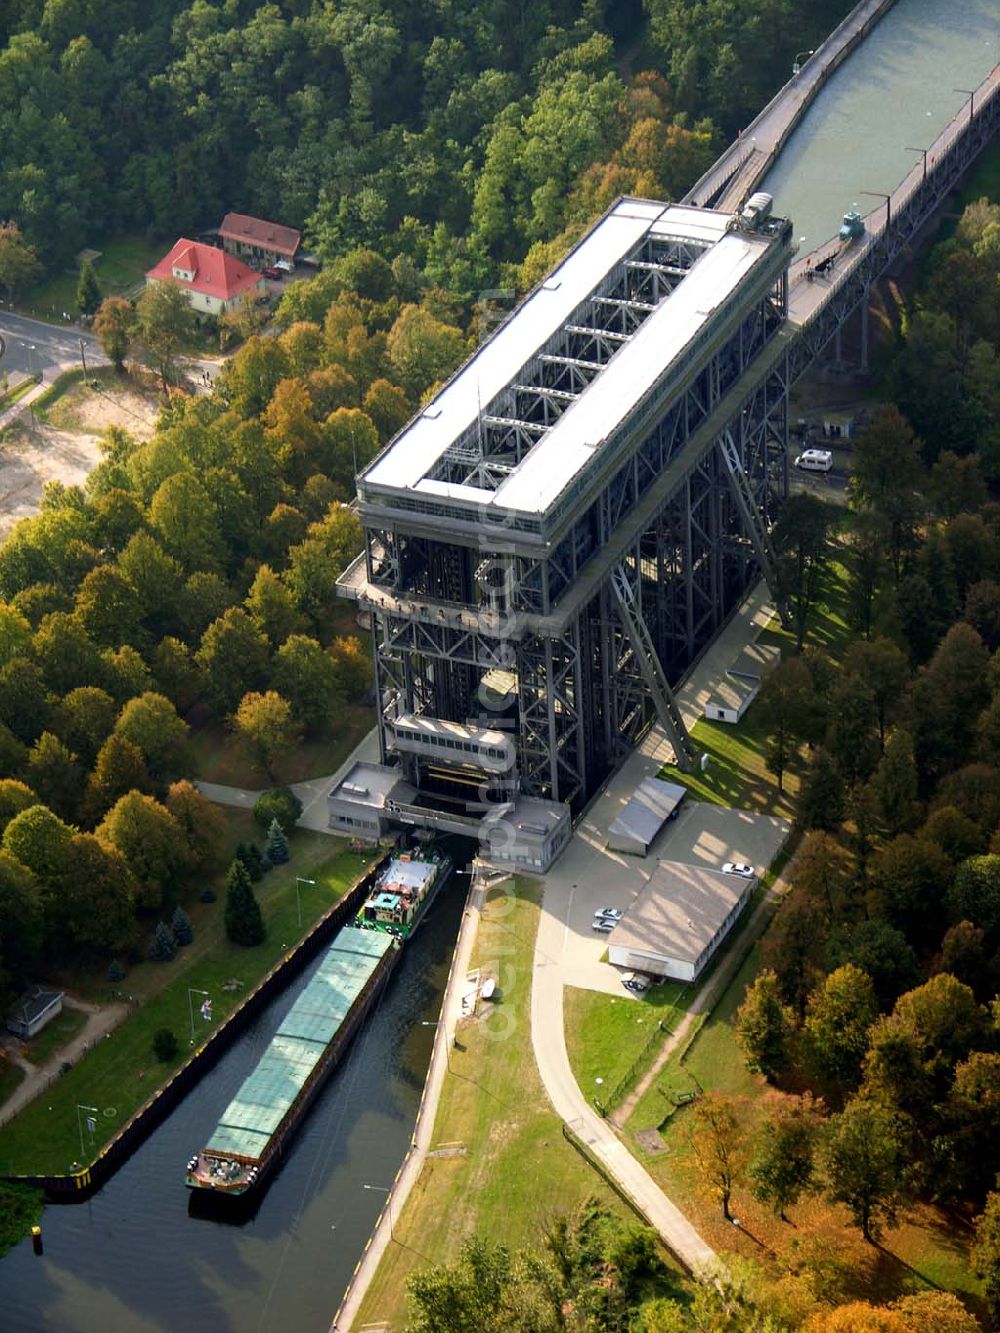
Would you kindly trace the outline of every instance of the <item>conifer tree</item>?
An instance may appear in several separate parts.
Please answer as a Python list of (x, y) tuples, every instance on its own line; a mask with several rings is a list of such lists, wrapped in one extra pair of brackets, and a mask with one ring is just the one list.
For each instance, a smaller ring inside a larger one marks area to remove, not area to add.
[(81, 267), (76, 299), (77, 306), (82, 315), (94, 315), (101, 303), (101, 293), (92, 264), (89, 259), (85, 259)]
[(177, 944), (169, 928), (163, 921), (157, 923), (150, 945), (149, 958), (153, 961), (170, 961), (176, 956)]
[(254, 896), (249, 876), (243, 863), (234, 859), (229, 868), (226, 878), (226, 899), (224, 913), (225, 928), (228, 938), (235, 943), (248, 947), (262, 943), (265, 933), (259, 906)]
[(193, 929), (190, 919), (182, 907), (178, 905), (173, 913), (171, 926), (174, 937), (179, 946), (189, 945), (193, 940)]
[(290, 861), (290, 855), (287, 838), (276, 817), (272, 821), (268, 831), (266, 845), (266, 854), (270, 862), (274, 865), (282, 864)]

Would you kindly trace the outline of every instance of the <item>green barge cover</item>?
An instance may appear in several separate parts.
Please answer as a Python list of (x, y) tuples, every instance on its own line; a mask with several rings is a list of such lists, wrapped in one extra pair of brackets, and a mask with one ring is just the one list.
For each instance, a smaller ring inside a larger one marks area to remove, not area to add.
[(393, 936), (348, 926), (340, 930), (305, 987), (281, 1023), (276, 1034), (254, 1071), (248, 1076), (208, 1140), (205, 1151), (214, 1154), (259, 1159), (272, 1136), (383, 958), (396, 945)]

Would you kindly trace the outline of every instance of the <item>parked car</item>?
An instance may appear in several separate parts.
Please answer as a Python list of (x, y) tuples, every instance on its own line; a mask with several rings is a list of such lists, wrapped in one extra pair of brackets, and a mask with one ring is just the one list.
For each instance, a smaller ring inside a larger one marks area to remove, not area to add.
[(295, 265), (294, 262), (284, 259), (276, 259), (274, 267), (285, 273), (293, 273), (295, 269)]
[(618, 923), (615, 919), (600, 917), (595, 917), (592, 923), (592, 928), (595, 932), (604, 933), (611, 933)]
[(722, 869), (723, 873), (737, 875), (746, 878), (755, 878), (755, 873), (754, 868), (745, 863), (738, 863), (728, 862), (723, 864)]
[(256, 298), (256, 304), (259, 306), (265, 306), (269, 304), (271, 299), (270, 295), (267, 293), (263, 293)]
[(616, 922), (620, 920), (624, 914), (622, 910), (612, 907), (602, 907), (594, 912), (595, 919), (602, 919), (611, 920)]
[(270, 280), (281, 280), (283, 275), (282, 270), (275, 266), (266, 266), (261, 271), (263, 276)]
[(622, 983), (624, 987), (632, 993), (640, 997), (646, 994), (651, 986), (650, 978), (640, 973), (634, 972), (627, 972), (622, 975)]

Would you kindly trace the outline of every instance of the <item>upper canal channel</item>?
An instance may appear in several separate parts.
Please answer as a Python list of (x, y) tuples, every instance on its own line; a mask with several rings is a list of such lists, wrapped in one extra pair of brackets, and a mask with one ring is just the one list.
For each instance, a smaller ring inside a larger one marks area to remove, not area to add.
[(86, 1203), (48, 1206), (43, 1219), (44, 1257), (35, 1257), (28, 1239), (0, 1261), (3, 1333), (325, 1333), (409, 1144), (429, 1060), (438, 1013), (469, 880), (460, 873), (450, 879), (411, 942), (378, 1003), (299, 1128), (286, 1159), (266, 1185), (255, 1211), (236, 1222), (220, 1214), (219, 1201), (192, 1195), (184, 1186), (185, 1167), (262, 1053), (313, 968), (313, 964), (256, 1020), (117, 1174)]

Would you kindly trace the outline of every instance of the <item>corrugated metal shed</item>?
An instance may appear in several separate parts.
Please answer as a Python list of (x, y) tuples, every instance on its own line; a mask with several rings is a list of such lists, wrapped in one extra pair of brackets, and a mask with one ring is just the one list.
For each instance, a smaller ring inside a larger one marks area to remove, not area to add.
[(396, 944), (390, 935), (349, 927), (342, 928), (316, 968), (313, 975), (280, 1024), (277, 1034), (222, 1116), (206, 1145), (208, 1153), (258, 1159), (304, 1086), (386, 952)]
[(684, 786), (649, 777), (641, 782), (616, 818), (610, 823), (608, 831), (608, 848), (644, 856), (665, 822), (675, 814), (686, 794)]

